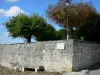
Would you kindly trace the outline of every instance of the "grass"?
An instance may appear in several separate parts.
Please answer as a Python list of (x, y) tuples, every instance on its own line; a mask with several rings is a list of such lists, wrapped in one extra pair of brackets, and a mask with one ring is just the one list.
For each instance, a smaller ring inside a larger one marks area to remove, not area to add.
[(60, 73), (56, 73), (46, 72), (38, 72), (38, 73), (30, 71), (21, 72), (17, 71), (11, 70), (7, 68), (0, 66), (0, 75), (62, 75)]

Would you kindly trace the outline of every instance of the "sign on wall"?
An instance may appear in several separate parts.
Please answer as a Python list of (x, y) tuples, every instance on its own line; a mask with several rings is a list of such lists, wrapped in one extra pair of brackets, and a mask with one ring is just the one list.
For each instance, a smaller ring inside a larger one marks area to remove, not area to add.
[(57, 43), (57, 49), (64, 49), (64, 43)]

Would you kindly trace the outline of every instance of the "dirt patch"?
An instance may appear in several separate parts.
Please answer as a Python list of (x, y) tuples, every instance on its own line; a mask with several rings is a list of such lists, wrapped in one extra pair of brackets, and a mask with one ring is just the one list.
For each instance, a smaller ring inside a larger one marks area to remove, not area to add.
[(0, 66), (0, 75), (62, 75), (60, 73), (56, 73), (46, 72), (40, 72), (38, 73), (30, 71), (21, 72), (17, 71), (11, 70), (7, 68)]

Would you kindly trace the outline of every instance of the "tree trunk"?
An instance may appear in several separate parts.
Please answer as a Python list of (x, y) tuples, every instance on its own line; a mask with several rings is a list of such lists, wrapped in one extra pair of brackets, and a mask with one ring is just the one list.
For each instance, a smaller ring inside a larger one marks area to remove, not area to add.
[(27, 38), (27, 43), (31, 43), (31, 38)]
[(26, 38), (26, 43), (31, 43), (31, 35), (27, 37)]

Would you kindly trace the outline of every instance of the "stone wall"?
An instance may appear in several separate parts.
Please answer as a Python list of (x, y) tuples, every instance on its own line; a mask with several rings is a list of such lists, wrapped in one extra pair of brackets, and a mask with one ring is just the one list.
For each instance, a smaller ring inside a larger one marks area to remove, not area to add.
[(78, 70), (85, 69), (94, 64), (98, 62), (100, 62), (100, 43), (93, 42), (89, 42), (83, 41), (74, 40), (73, 43), (73, 70)]
[(45, 71), (54, 72), (62, 72), (66, 71), (67, 72), (71, 72), (73, 68), (74, 71), (77, 70), (88, 68), (90, 66), (100, 61), (100, 45), (99, 43), (87, 42), (75, 40), (67, 40), (69, 41), (64, 40), (60, 40), (58, 41), (48, 41), (32, 43), (22, 44), (10, 44), (0, 45), (0, 64), (6, 67), (10, 67), (10, 68), (18, 66), (22, 66), (26, 68), (39, 68), (39, 66), (44, 66), (45, 70)]
[[(73, 47), (72, 48), (73, 44), (72, 45), (73, 41), (74, 40), (65, 41), (67, 40), (62, 40), (58, 41), (51, 41), (39, 42), (35, 43), (23, 44), (14, 44), (4, 45), (0, 45), (0, 64), (6, 67), (15, 67), (19, 65), (27, 68), (38, 68), (40, 66), (44, 66), (45, 70), (51, 72), (57, 72), (68, 71), (72, 71), (72, 65)], [(57, 49), (57, 44), (60, 43), (64, 43), (64, 49)]]

